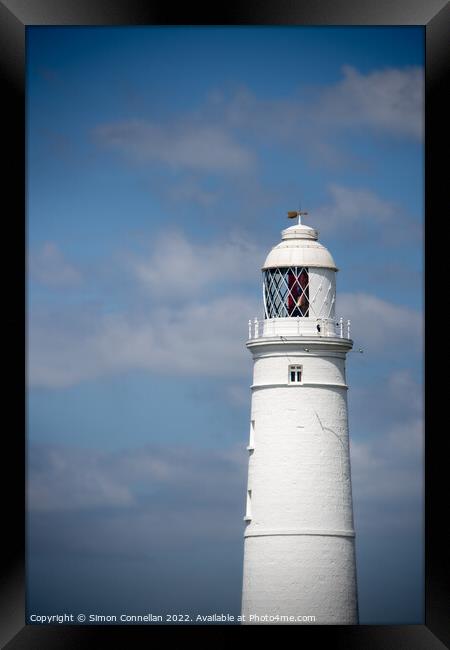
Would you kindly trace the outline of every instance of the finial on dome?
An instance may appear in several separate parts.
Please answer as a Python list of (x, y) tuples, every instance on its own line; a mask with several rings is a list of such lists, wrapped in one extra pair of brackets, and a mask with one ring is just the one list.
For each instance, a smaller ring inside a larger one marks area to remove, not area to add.
[(299, 210), (297, 211), (288, 211), (288, 218), (290, 218), (290, 219), (298, 217), (298, 225), (302, 225), (301, 218), (304, 215), (308, 215), (308, 212)]

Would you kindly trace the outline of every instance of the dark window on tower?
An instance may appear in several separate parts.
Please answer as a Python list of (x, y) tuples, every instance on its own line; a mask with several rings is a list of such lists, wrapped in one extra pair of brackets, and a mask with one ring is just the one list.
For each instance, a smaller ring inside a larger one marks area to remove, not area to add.
[(302, 366), (300, 365), (292, 365), (290, 366), (289, 367), (289, 383), (301, 383), (302, 381)]

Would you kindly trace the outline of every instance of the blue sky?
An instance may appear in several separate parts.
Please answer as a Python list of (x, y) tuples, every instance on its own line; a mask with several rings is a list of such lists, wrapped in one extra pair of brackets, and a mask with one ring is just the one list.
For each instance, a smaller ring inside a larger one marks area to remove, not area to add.
[(422, 401), (423, 223), (423, 28), (200, 27), (58, 28), (28, 27), (27, 36), (28, 419), (28, 490), (29, 498), (28, 607), (31, 612), (163, 613), (171, 610), (239, 613), (240, 600), (251, 364), (245, 345), (248, 319), (262, 314), (260, 267), (269, 249), (279, 241), (287, 210), (303, 207), (339, 266), (337, 311), (351, 321), (356, 350), (348, 357), (349, 409), (361, 623), (423, 623), (423, 406)]

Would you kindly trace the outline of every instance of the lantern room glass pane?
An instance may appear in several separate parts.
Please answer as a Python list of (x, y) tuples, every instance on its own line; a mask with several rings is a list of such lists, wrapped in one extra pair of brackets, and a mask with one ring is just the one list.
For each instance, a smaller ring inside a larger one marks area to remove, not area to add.
[(264, 271), (264, 280), (265, 314), (266, 318), (301, 317), (309, 317), (309, 277), (308, 268), (302, 267), (287, 267), (283, 268), (268, 269)]

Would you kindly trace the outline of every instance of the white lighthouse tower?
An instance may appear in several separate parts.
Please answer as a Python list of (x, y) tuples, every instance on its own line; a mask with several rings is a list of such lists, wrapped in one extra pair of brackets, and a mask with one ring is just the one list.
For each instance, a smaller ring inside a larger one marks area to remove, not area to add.
[(270, 251), (263, 266), (264, 321), (250, 321), (248, 347), (254, 359), (249, 445), (249, 459), (244, 558), (242, 609), (245, 624), (303, 624), (354, 624), (358, 622), (355, 550), (347, 413), (346, 354), (352, 347), (349, 321), (336, 320), (335, 309), (337, 268), (329, 251), (319, 243), (317, 230), (301, 223), (301, 213), (295, 212), (288, 216), (298, 216), (299, 223), (282, 231), (282, 241)]

